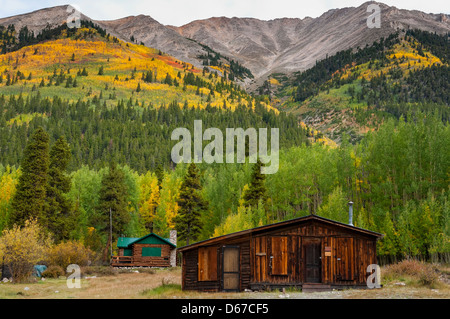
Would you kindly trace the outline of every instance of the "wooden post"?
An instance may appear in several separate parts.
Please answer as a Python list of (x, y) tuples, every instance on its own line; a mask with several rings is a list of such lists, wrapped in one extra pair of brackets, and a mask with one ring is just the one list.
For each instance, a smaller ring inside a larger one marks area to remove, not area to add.
[(112, 216), (111, 207), (110, 209), (110, 249), (111, 255), (110, 253), (111, 259), (113, 254), (112, 251)]

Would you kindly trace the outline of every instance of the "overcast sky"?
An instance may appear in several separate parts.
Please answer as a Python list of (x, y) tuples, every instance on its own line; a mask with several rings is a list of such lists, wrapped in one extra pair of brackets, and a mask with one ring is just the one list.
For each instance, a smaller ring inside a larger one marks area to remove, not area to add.
[[(316, 17), (330, 9), (348, 7), (356, 7), (367, 1), (361, 0), (310, 0), (306, 1), (300, 0), (93, 0), (67, 0), (63, 1), (53, 0), (36, 1), (32, 0), (0, 0), (0, 18), (29, 12), (46, 7), (68, 4), (74, 4), (78, 5), (82, 13), (96, 20), (107, 20), (142, 14), (149, 15), (160, 23), (179, 26), (195, 20), (221, 16), (232, 17), (251, 17), (266, 20), (285, 17), (295, 18)], [(448, 0), (385, 0), (380, 2), (402, 9), (419, 10), (428, 13), (450, 13), (450, 6)]]

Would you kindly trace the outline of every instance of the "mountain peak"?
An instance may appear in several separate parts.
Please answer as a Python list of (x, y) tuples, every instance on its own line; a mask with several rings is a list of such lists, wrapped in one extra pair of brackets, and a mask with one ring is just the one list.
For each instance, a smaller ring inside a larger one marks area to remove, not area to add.
[[(27, 13), (9, 17), (4, 18), (0, 18), (0, 25), (7, 26), (5, 25), (14, 24), (17, 31), (24, 26), (27, 26), (29, 30), (34, 32), (36, 34), (49, 25), (52, 27), (58, 26), (64, 23), (66, 23), (69, 17), (74, 11), (69, 9), (70, 5), (60, 5), (58, 6), (50, 7), (37, 10)], [(91, 20), (90, 18), (80, 12), (80, 18), (84, 20)]]
[[(179, 27), (163, 25), (148, 15), (142, 14), (114, 20), (93, 20), (81, 13), (81, 19), (90, 20), (102, 27), (109, 33), (127, 42), (132, 38), (139, 43), (158, 49), (184, 61), (201, 67), (202, 63), (198, 56), (206, 53), (203, 45), (207, 45), (215, 51), (236, 61), (252, 71), (255, 76), (263, 79), (272, 73), (301, 71), (312, 67), (316, 61), (325, 58), (326, 54), (331, 55), (339, 51), (351, 48), (362, 47), (399, 30), (419, 29), (440, 34), (450, 32), (450, 20), (446, 14), (430, 14), (414, 10), (399, 9), (377, 1), (368, 1), (357, 7), (351, 7), (331, 9), (316, 18), (277, 18), (270, 20), (221, 16), (194, 21)], [(68, 5), (62, 5), (12, 17), (0, 19), (0, 25), (14, 24), (18, 30), (25, 25), (32, 31), (37, 33), (49, 24), (53, 26), (64, 23), (68, 17)], [(381, 7), (381, 28), (368, 28), (366, 22), (371, 13), (366, 10), (372, 3)]]

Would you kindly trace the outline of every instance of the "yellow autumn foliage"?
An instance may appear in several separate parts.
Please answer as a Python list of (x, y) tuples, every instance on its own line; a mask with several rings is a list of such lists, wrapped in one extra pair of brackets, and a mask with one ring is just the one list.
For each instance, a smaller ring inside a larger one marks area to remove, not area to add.
[(369, 62), (357, 66), (353, 65), (345, 68), (336, 72), (335, 76), (341, 77), (341, 79), (347, 79), (352, 74), (357, 71), (360, 71), (359, 79), (365, 78), (363, 79), (369, 80), (382, 74), (387, 74), (393, 67), (400, 67), (406, 74), (413, 70), (429, 67), (435, 64), (439, 66), (443, 64), (441, 60), (430, 52), (425, 50), (424, 52), (424, 56), (419, 55), (417, 51), (413, 46), (418, 44), (417, 42), (411, 43), (407, 41), (402, 41), (398, 44), (394, 45), (393, 49), (393, 53), (388, 56), (389, 64), (380, 69), (376, 70), (368, 68)]
[(18, 175), (21, 173), (17, 170), (13, 172), (9, 166), (7, 166), (6, 169), (6, 174), (3, 174), (0, 179), (0, 204), (3, 203), (9, 203), (14, 193), (15, 193), (16, 185), (18, 181)]
[(33, 118), (37, 117), (41, 117), (45, 118), (46, 116), (45, 114), (37, 113), (33, 113), (31, 114), (27, 113), (25, 114), (20, 114), (13, 118), (11, 118), (8, 122), (7, 120), (7, 125), (11, 126), (11, 125), (15, 124), (19, 126), (23, 124), (29, 124), (29, 123)]
[(23, 226), (14, 225), (13, 229), (8, 229), (4, 230), (0, 239), (0, 260), (3, 260), (11, 272), (13, 280), (17, 282), (24, 280), (31, 275), (34, 265), (41, 261), (45, 260), (52, 242), (50, 238), (46, 236), (36, 220), (27, 220)]
[(156, 214), (156, 210), (159, 204), (160, 200), (160, 192), (157, 178), (155, 174), (148, 171), (146, 174), (140, 177), (139, 190), (140, 188), (139, 212), (142, 219), (145, 225), (153, 224)]
[(175, 225), (174, 220), (179, 210), (178, 200), (179, 196), (179, 190), (182, 182), (181, 178), (176, 177), (174, 174), (165, 174), (162, 182), (162, 186), (160, 194), (160, 203), (157, 209), (157, 216), (156, 221), (163, 224), (163, 229), (174, 229)]
[(93, 251), (85, 247), (81, 242), (73, 241), (69, 241), (67, 242), (62, 242), (57, 245), (53, 246), (49, 248), (48, 253), (47, 260), (49, 265), (53, 265), (58, 266), (65, 270), (69, 264), (76, 264), (80, 266), (87, 266), (89, 262), (94, 255)]
[[(216, 78), (210, 79), (202, 74), (202, 70), (165, 54), (160, 55), (157, 50), (144, 46), (120, 41), (116, 42), (105, 40), (98, 36), (90, 37), (98, 33), (94, 30), (80, 27), (76, 35), (88, 34), (90, 40), (67, 38), (52, 40), (24, 47), (14, 52), (7, 53), (0, 56), (0, 72), (3, 76), (3, 82), (0, 87), (10, 94), (15, 94), (19, 91), (25, 98), (38, 88), (42, 97), (52, 98), (57, 95), (72, 101), (82, 100), (86, 101), (94, 96), (99, 96), (101, 92), (107, 106), (114, 106), (118, 100), (138, 99), (140, 103), (151, 104), (156, 107), (176, 101), (182, 106), (187, 101), (188, 106), (203, 109), (209, 104), (213, 107), (235, 110), (240, 104), (253, 109), (255, 102), (253, 98), (250, 102), (245, 98), (233, 96), (227, 91), (217, 92), (210, 96), (211, 91), (207, 87), (198, 88), (192, 85), (185, 86), (183, 79), (189, 71), (215, 86), (221, 80)], [(77, 89), (59, 82), (59, 86), (54, 85), (55, 79), (50, 85), (50, 77), (61, 74), (71, 78), (77, 81)], [(5, 77), (8, 73), (10, 78), (14, 78), (19, 70), (27, 79), (22, 79), (10, 87), (6, 87)], [(152, 71), (153, 83), (147, 83), (142, 80), (144, 73)], [(36, 115), (27, 115), (26, 117), (11, 120), (18, 124), (27, 123), (31, 117)], [(167, 75), (178, 82), (178, 85), (163, 84)], [(76, 76), (77, 72), (85, 68), (89, 76)], [(267, 103), (261, 103), (268, 109), (278, 113), (279, 111)], [(98, 75), (100, 66), (104, 74)], [(224, 71), (220, 68), (210, 67), (217, 70)], [(136, 92), (139, 84), (141, 92)], [(28, 79), (29, 74), (33, 75)]]
[(236, 232), (248, 229), (253, 228), (251, 208), (249, 207), (247, 208), (243, 206), (239, 206), (237, 213), (228, 215), (223, 223), (215, 227), (214, 233), (212, 237), (215, 237)]

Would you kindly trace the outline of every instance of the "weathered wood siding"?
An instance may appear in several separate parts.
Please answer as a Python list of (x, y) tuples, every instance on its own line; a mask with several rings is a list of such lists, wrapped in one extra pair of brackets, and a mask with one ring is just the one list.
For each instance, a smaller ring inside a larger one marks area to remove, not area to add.
[[(170, 251), (171, 249), (169, 245), (153, 244), (133, 244), (133, 265), (136, 266), (159, 267), (170, 267)], [(146, 247), (161, 248), (161, 257), (153, 256), (142, 256), (142, 248)]]
[(366, 270), (368, 265), (376, 263), (376, 239), (336, 227), (312, 222), (308, 224), (254, 236), (251, 240), (252, 244), (251, 258), (253, 266), (251, 282), (270, 285), (301, 284), (305, 282), (305, 245), (312, 240), (320, 242), (321, 267), (320, 272), (320, 282), (325, 284), (348, 285), (365, 285), (367, 275)]
[[(223, 290), (223, 249), (224, 245), (212, 245), (214, 246), (201, 247), (183, 252), (182, 265), (182, 290), (196, 290), (217, 292)], [(228, 246), (239, 247), (239, 291), (249, 287), (251, 278), (250, 255), (250, 240), (234, 242), (227, 243)], [(209, 254), (209, 256), (217, 256), (216, 258), (212, 257), (205, 257), (205, 252), (215, 250), (216, 254)], [(202, 258), (206, 258), (207, 263), (201, 261)]]
[(227, 236), (197, 245), (192, 248), (182, 250), (183, 257), (182, 266), (182, 288), (186, 290), (219, 291), (224, 290), (223, 261), (223, 255), (224, 247), (239, 247), (239, 290), (257, 288), (291, 286), (300, 286), (306, 283), (316, 282), (333, 286), (365, 286), (367, 276), (366, 269), (371, 264), (376, 264), (376, 241), (379, 234), (373, 234), (356, 230), (333, 223), (325, 223), (315, 219), (311, 219), (302, 223), (284, 224), (280, 227), (263, 228), (254, 230), (239, 237)]

